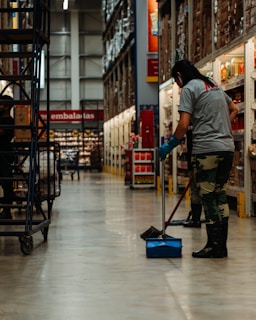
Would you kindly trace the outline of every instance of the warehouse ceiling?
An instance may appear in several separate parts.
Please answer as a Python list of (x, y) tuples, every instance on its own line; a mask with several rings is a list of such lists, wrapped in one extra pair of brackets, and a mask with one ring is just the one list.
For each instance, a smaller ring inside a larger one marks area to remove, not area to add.
[[(76, 10), (89, 12), (87, 11), (97, 11), (102, 8), (101, 7), (102, 0), (69, 0), (68, 3), (68, 10), (71, 11)], [(63, 0), (51, 0), (51, 10), (56, 12), (63, 11)]]

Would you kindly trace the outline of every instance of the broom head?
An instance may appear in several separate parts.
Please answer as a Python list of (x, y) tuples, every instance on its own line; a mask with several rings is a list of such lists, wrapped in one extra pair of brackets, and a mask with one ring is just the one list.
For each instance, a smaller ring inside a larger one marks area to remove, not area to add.
[(144, 240), (148, 238), (158, 238), (161, 234), (162, 236), (162, 231), (159, 230), (153, 226), (151, 226), (151, 227), (141, 234), (140, 233), (140, 237)]

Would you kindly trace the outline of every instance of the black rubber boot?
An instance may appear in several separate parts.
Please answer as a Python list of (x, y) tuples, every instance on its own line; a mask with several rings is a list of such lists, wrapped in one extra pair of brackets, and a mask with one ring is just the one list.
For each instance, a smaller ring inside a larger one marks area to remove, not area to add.
[(224, 228), (224, 224), (217, 222), (219, 223), (210, 224), (206, 224), (208, 239), (206, 246), (202, 249), (198, 251), (192, 253), (192, 256), (196, 258), (221, 258), (226, 257), (225, 252)]
[(227, 245), (228, 231), (228, 217), (227, 219), (223, 219), (223, 243), (224, 257), (227, 257), (228, 255)]
[(191, 204), (191, 215), (192, 217), (190, 221), (186, 222), (185, 221), (183, 225), (184, 227), (197, 228), (201, 228), (201, 222), (200, 217), (201, 219), (202, 205), (200, 204)]

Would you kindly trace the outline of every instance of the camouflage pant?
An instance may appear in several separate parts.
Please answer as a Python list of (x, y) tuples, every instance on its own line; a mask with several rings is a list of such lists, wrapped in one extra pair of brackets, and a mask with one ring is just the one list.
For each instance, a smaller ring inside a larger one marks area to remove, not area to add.
[(191, 203), (194, 204), (201, 204), (201, 198), (199, 193), (199, 189), (194, 178), (194, 174), (192, 170), (190, 173), (190, 182), (191, 180), (190, 187), (190, 191)]
[(201, 154), (192, 156), (192, 165), (193, 167), (195, 180), (198, 187), (205, 213), (206, 220), (211, 221), (221, 221), (224, 219), (228, 219), (229, 215), (229, 209), (227, 201), (226, 192), (226, 186), (229, 176), (232, 165), (233, 159), (233, 152), (214, 152), (216, 153)]

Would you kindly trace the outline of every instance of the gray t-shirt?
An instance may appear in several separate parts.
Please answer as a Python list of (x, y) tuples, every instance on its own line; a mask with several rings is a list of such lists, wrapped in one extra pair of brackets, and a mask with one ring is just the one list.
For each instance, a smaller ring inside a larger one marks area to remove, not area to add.
[(211, 87), (206, 83), (199, 79), (193, 79), (182, 88), (180, 99), (180, 104), (178, 110), (180, 112), (187, 112), (191, 114), (191, 123), (193, 127), (193, 134), (192, 138), (193, 144), (192, 154), (198, 154), (219, 151), (234, 151), (234, 140), (233, 140), (231, 124), (228, 105), (232, 100), (221, 88), (216, 85), (215, 87)]

